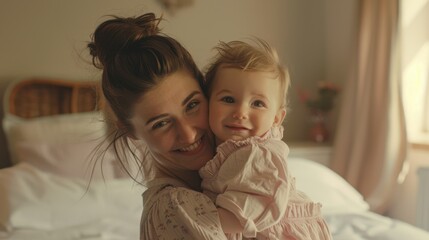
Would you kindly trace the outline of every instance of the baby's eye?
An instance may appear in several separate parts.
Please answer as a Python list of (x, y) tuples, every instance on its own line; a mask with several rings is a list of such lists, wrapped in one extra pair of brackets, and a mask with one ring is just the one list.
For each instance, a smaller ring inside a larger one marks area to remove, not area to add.
[(229, 96), (224, 96), (226, 97), (222, 97), (221, 100), (222, 102), (229, 103), (234, 103), (234, 99), (233, 98)]
[(152, 130), (154, 130), (162, 128), (169, 124), (170, 121), (166, 120), (162, 120), (162, 121), (155, 122), (152, 126)]
[(193, 101), (189, 103), (186, 107), (186, 111), (188, 112), (197, 109), (200, 104), (200, 102), (198, 101)]
[(266, 106), (265, 102), (264, 102), (260, 100), (257, 100), (253, 102), (252, 105), (253, 106), (258, 108), (262, 108), (266, 107)]

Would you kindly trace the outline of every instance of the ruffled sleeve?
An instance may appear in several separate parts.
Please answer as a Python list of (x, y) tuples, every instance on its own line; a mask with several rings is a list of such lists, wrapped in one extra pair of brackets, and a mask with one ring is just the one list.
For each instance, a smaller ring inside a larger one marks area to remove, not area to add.
[(220, 240), (227, 239), (222, 230), (216, 207), (210, 199), (202, 193), (194, 191), (184, 187), (180, 187), (169, 185), (164, 185), (149, 189), (144, 194), (144, 211), (142, 216), (141, 229), (141, 239), (147, 240), (166, 239), (211, 239)]
[(291, 187), (291, 182), (287, 173), (286, 159), (288, 152), (288, 146), (279, 140), (269, 139), (262, 144), (259, 140), (239, 148), (233, 152), (224, 160), (217, 173), (216, 181), (213, 186), (223, 188), (223, 193), (219, 194), (216, 199), (216, 205), (232, 212), (238, 219), (241, 223), (244, 229), (243, 234), (246, 237), (255, 237), (257, 233), (279, 222), (283, 217), (286, 209)]

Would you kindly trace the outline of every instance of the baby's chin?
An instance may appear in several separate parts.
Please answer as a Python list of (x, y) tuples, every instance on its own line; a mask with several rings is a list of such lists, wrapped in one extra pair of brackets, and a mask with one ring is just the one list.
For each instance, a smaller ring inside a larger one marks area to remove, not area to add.
[(229, 140), (240, 141), (245, 139), (249, 137), (245, 136), (237, 135), (227, 135), (229, 136), (224, 136), (224, 138), (216, 138), (216, 144), (217, 146), (222, 143), (224, 143), (224, 142)]
[(227, 139), (231, 139), (235, 141), (239, 141), (243, 140), (247, 138), (247, 136), (236, 135), (232, 135)]
[(249, 137), (245, 136), (237, 135), (233, 134), (235, 135), (231, 135), (226, 138), (225, 138), (223, 142), (227, 141), (228, 140), (240, 141), (245, 139)]

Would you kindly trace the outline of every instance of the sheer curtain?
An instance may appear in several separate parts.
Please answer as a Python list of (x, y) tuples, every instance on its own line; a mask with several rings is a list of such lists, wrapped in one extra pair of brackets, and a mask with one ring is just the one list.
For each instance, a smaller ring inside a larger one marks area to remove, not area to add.
[(391, 194), (406, 157), (407, 146), (404, 115), (400, 91), (400, 79), (398, 29), (398, 0), (360, 0), (360, 5), (358, 43), (354, 61), (352, 74), (344, 87), (343, 100), (340, 111), (339, 122), (335, 139), (331, 167), (353, 185), (357, 190), (361, 192), (369, 203), (372, 210), (381, 213), (385, 211)]

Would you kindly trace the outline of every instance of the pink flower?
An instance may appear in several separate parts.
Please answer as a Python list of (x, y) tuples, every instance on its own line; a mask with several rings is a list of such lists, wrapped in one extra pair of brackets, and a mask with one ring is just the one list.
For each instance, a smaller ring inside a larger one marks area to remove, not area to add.
[(308, 101), (310, 97), (310, 93), (306, 90), (303, 89), (299, 87), (298, 90), (298, 96), (300, 101), (304, 103)]
[(318, 96), (315, 98), (311, 98), (309, 92), (298, 87), (298, 96), (301, 102), (305, 103), (310, 110), (314, 112), (327, 112), (331, 110), (334, 104), (334, 99), (339, 91), (339, 87), (332, 82), (324, 81), (320, 81), (318, 84), (318, 92), (317, 90)]
[(335, 91), (337, 91), (335, 92), (339, 91), (339, 87), (333, 83), (328, 81), (319, 81), (318, 84), (318, 88), (321, 89), (325, 89)]

